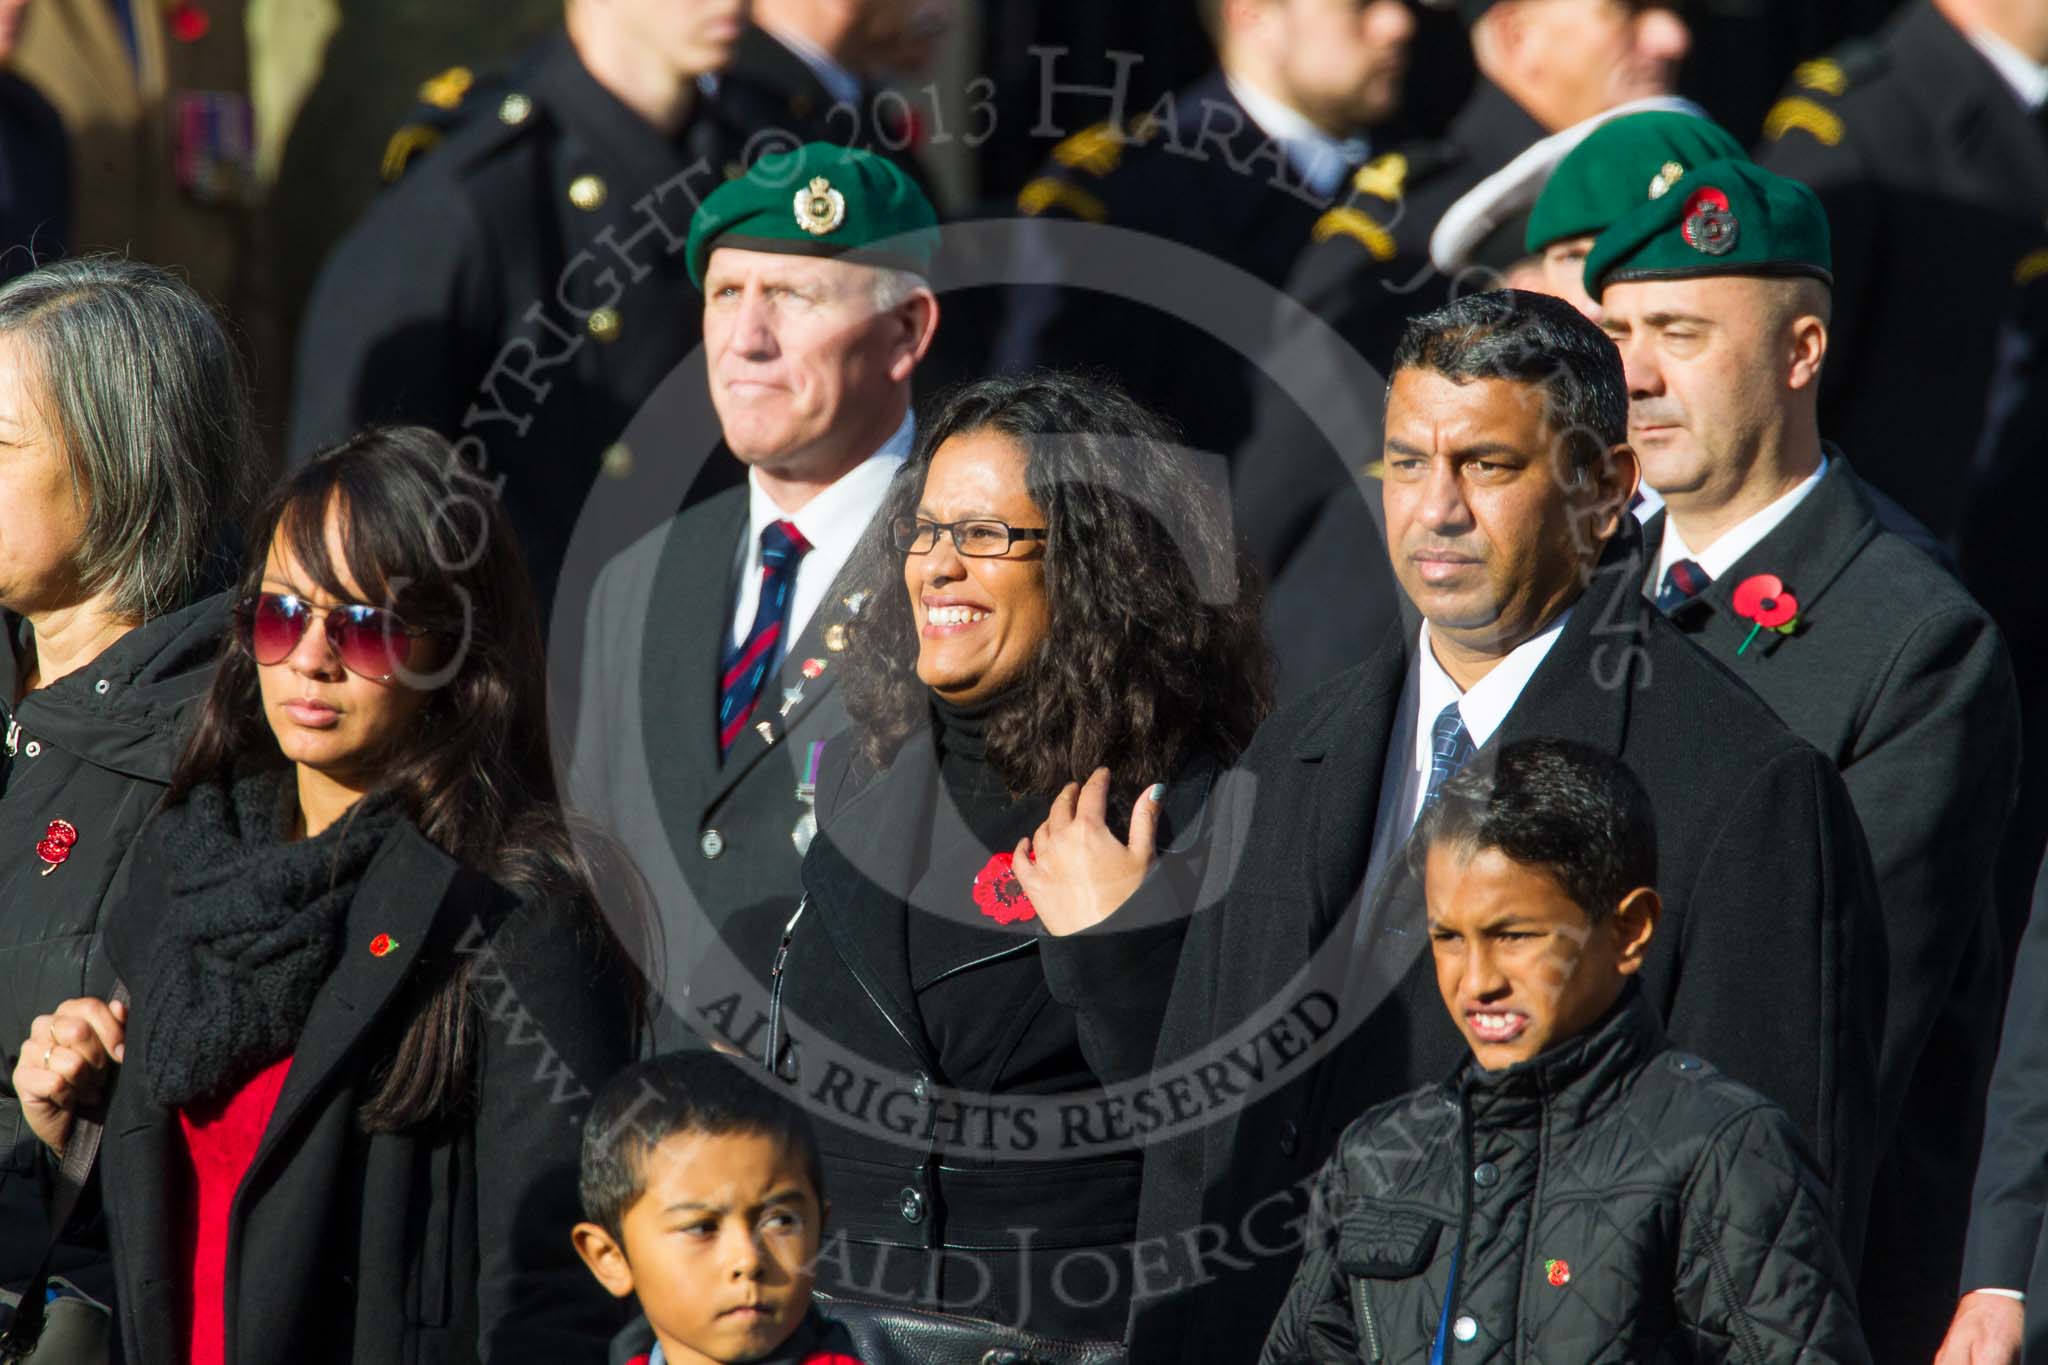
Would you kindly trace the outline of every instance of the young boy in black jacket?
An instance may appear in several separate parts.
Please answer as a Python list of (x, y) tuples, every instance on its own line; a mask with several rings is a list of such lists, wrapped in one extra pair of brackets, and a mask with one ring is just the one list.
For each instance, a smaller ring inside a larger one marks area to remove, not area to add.
[(1474, 1054), (1447, 1083), (1372, 1108), (1349, 1128), (1320, 1177), (1301, 1266), (1262, 1355), (1263, 1365), (1315, 1362), (1745, 1362), (1867, 1362), (1849, 1275), (1828, 1220), (1825, 1193), (1790, 1119), (1772, 1103), (1669, 1045), (1635, 978), (1657, 926), (1656, 835), (1647, 793), (1620, 761), (1584, 745), (1537, 739), (1506, 747), (1449, 780), (1420, 819), (1406, 855), (1424, 885), (1439, 991)]
[(626, 1068), (599, 1094), (585, 1122), (579, 1185), (586, 1218), (570, 1235), (591, 1272), (615, 1297), (637, 1296), (643, 1315), (614, 1340), (613, 1360), (627, 1365), (862, 1365), (845, 1328), (821, 1318), (811, 1296), (826, 1207), (816, 1139), (805, 1115), (761, 1075), (713, 1052), (667, 1055)]

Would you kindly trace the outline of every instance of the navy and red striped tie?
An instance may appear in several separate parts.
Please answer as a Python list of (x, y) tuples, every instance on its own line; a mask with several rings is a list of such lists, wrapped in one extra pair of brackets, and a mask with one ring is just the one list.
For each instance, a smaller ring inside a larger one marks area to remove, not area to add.
[(743, 641), (727, 650), (721, 662), (721, 688), (718, 730), (721, 756), (727, 753), (746, 725), (764, 681), (780, 660), (798, 562), (812, 547), (793, 522), (782, 520), (768, 525), (761, 533), (761, 581), (759, 599), (752, 627)]
[(1711, 584), (1711, 578), (1700, 565), (1691, 559), (1682, 558), (1673, 562), (1667, 569), (1656, 600), (1657, 609), (1668, 614), (1679, 605), (1694, 598)]

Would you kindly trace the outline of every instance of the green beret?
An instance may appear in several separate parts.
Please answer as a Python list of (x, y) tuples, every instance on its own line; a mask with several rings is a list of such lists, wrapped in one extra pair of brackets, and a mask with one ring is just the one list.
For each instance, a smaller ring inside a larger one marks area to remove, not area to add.
[(862, 263), (927, 272), (938, 244), (937, 215), (924, 194), (898, 166), (876, 154), (827, 143), (808, 143), (790, 152), (762, 157), (744, 176), (726, 182), (703, 201), (692, 218), (687, 244), (687, 261), (692, 283), (701, 290), (708, 256), (718, 246), (823, 257), (851, 256)]
[(1732, 274), (1810, 276), (1832, 285), (1830, 238), (1826, 214), (1816, 195), (1804, 184), (1777, 175), (1743, 158), (1707, 162), (1679, 180), (1666, 194), (1631, 211), (1599, 235), (1588, 256), (1583, 277), (1588, 294), (1598, 300), (1605, 284), (1647, 279), (1671, 279)]
[(1719, 160), (1747, 160), (1747, 152), (1734, 136), (1709, 119), (1672, 111), (1650, 111), (1614, 119), (1593, 130), (1557, 165), (1532, 210), (1525, 235), (1525, 247), (1532, 254), (1567, 238), (1600, 233), (1642, 203), (1661, 198), (1691, 168)]

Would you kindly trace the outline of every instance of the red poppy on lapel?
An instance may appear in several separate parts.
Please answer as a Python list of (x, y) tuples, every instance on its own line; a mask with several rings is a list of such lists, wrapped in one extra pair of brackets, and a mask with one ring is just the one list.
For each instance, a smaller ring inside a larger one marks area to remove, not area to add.
[(78, 833), (75, 827), (66, 820), (58, 819), (50, 821), (43, 838), (36, 846), (37, 855), (45, 865), (41, 875), (48, 876), (67, 859), (78, 838)]
[(993, 854), (975, 878), (972, 890), (974, 900), (981, 913), (1002, 925), (1036, 919), (1036, 910), (1024, 892), (1015, 874), (1013, 854), (1005, 852)]
[(1743, 654), (1760, 630), (1771, 629), (1790, 636), (1799, 627), (1798, 602), (1776, 575), (1758, 574), (1745, 579), (1734, 591), (1731, 604), (1738, 615), (1753, 622), (1752, 628), (1737, 652)]
[(399, 946), (397, 941), (388, 934), (381, 933), (372, 938), (368, 946), (372, 956), (381, 957), (387, 955)]
[(823, 1351), (807, 1355), (801, 1365), (864, 1365), (858, 1358), (840, 1352)]

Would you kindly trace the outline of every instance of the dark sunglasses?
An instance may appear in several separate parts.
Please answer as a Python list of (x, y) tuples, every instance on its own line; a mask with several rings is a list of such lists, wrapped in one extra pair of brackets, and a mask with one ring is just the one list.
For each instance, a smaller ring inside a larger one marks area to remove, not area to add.
[(950, 523), (940, 523), (912, 516), (898, 516), (891, 520), (892, 539), (897, 551), (909, 554), (926, 554), (935, 548), (940, 534), (949, 533), (959, 554), (969, 557), (999, 557), (1006, 554), (1016, 541), (1046, 540), (1049, 531), (1042, 528), (1017, 528), (995, 519), (976, 519)]
[(428, 629), (411, 626), (391, 610), (355, 604), (318, 608), (293, 595), (266, 592), (243, 600), (234, 611), (240, 641), (259, 665), (272, 666), (283, 662), (299, 644), (316, 616), (323, 616), (327, 644), (348, 671), (375, 682), (388, 681), (403, 669), (411, 651), (411, 641), (431, 633)]

